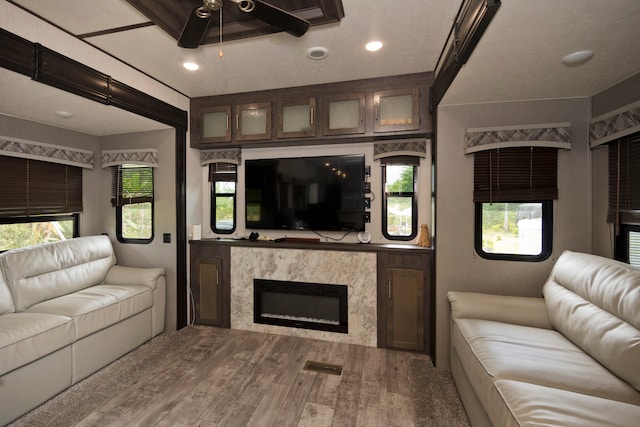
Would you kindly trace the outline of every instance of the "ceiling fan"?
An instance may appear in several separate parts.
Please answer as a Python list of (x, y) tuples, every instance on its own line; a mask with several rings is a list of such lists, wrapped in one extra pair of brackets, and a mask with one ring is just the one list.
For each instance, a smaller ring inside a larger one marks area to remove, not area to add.
[[(236, 5), (239, 10), (293, 35), (299, 37), (306, 33), (310, 25), (309, 22), (277, 7), (259, 0), (226, 0)], [(198, 7), (194, 8), (187, 21), (178, 40), (178, 46), (185, 48), (197, 48), (201, 43), (204, 37), (212, 17), (212, 12), (221, 9), (223, 5), (223, 0), (203, 0), (203, 5)]]

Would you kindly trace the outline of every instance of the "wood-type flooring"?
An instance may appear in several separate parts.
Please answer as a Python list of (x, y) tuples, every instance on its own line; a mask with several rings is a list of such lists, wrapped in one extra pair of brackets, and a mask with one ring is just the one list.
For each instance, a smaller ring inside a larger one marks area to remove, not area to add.
[[(104, 405), (85, 418), (78, 426), (279, 426), (412, 426), (416, 424), (414, 405), (410, 393), (408, 361), (413, 358), (429, 359), (425, 355), (295, 337), (198, 326), (197, 335), (185, 345), (172, 351), (141, 379), (125, 388)], [(341, 376), (303, 370), (306, 360), (342, 365)]]

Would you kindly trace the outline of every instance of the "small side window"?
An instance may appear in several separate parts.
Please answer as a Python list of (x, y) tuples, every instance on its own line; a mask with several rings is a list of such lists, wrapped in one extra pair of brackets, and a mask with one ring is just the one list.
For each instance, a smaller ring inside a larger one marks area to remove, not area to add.
[(625, 262), (634, 266), (640, 267), (640, 225), (621, 224), (620, 227), (620, 232), (615, 240), (615, 259), (621, 261)]
[(553, 201), (541, 201), (543, 202), (509, 203), (476, 203), (475, 250), (482, 258), (493, 259), (531, 261), (542, 261), (551, 255), (552, 223), (553, 217), (552, 213)]
[(417, 166), (409, 163), (397, 160), (391, 163), (382, 163), (384, 194), (382, 205), (383, 212), (382, 219), (383, 237), (392, 240), (411, 240), (417, 236), (417, 205), (416, 188)]
[(221, 234), (230, 234), (234, 232), (236, 227), (236, 203), (237, 165), (230, 163), (211, 163), (209, 173), (211, 185), (211, 214), (210, 225), (214, 233)]
[(116, 237), (120, 243), (132, 243), (149, 244), (154, 238), (154, 190), (153, 167), (126, 164), (112, 168), (112, 191), (113, 195), (112, 204), (116, 209)]

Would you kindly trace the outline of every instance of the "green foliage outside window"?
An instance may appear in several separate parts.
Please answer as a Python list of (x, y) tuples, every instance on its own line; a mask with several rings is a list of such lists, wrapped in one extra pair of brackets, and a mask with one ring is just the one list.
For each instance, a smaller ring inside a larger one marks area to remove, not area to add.
[(67, 220), (59, 220), (27, 222), (4, 224), (0, 224), (0, 251), (4, 251), (16, 248), (73, 238), (74, 226), (74, 222), (71, 218)]

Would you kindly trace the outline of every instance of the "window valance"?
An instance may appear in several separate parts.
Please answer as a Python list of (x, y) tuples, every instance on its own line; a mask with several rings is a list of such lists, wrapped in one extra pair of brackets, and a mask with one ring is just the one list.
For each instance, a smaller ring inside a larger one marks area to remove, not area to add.
[(103, 150), (101, 153), (101, 162), (102, 168), (126, 164), (133, 164), (154, 167), (158, 167), (158, 153), (156, 149), (131, 149), (129, 150)]
[(640, 132), (640, 101), (637, 102), (595, 118), (591, 120), (590, 127), (590, 145), (593, 148), (606, 143), (635, 133)]
[(205, 166), (209, 164), (216, 163), (230, 163), (234, 164), (239, 165), (241, 161), (241, 149), (215, 149), (211, 150), (200, 150), (200, 160), (201, 166)]
[(16, 157), (28, 159), (92, 169), (93, 165), (94, 155), (92, 151), (50, 144), (0, 136), (0, 154), (11, 157)]
[(374, 159), (377, 160), (389, 157), (408, 156), (426, 158), (426, 149), (427, 139), (409, 139), (407, 140), (398, 140), (378, 142), (374, 142)]
[(500, 148), (527, 147), (545, 147), (563, 149), (570, 149), (572, 140), (571, 123), (554, 123), (550, 124), (523, 125), (485, 128), (468, 128), (465, 137), (465, 153), (470, 154), (475, 152)]

